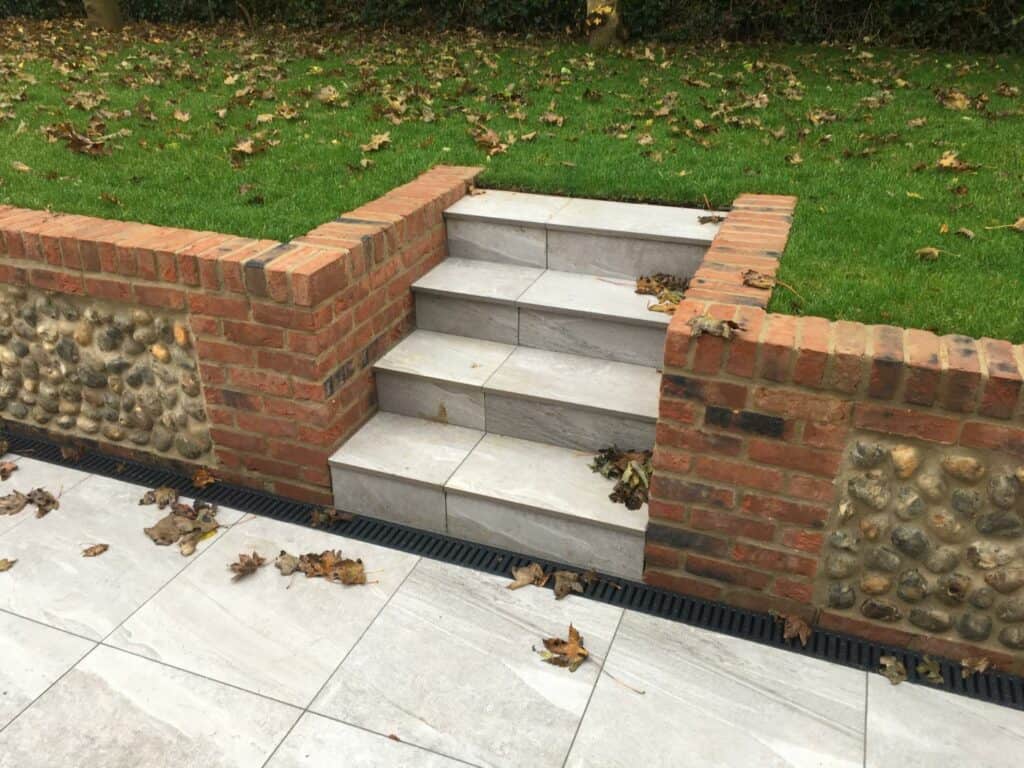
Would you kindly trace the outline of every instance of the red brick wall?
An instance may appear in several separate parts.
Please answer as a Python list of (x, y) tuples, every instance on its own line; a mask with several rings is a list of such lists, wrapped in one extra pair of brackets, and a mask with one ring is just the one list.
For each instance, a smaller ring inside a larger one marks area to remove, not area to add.
[(327, 459), (337, 446), (372, 414), (375, 404), (371, 365), (411, 329), (414, 306), (409, 285), (447, 256), (442, 211), (463, 196), (480, 169), (439, 166), (378, 199), (287, 243), (0, 206), (0, 282), (145, 306), (186, 310), (194, 340), (220, 476), (294, 497), (320, 502), (330, 501)]
[[(798, 612), (822, 626), (955, 658), (968, 654), (969, 646), (856, 620), (814, 607), (811, 588), (824, 545), (823, 529), (837, 501), (836, 479), (844, 447), (853, 430), (919, 439), (937, 444), (993, 449), (1024, 458), (1024, 348), (998, 340), (936, 335), (923, 331), (766, 313), (770, 291), (743, 285), (746, 269), (774, 275), (786, 242), (796, 202), (794, 198), (745, 195), (739, 198), (704, 260), (668, 330), (647, 539), (645, 581), (658, 586), (754, 609)], [(742, 329), (729, 339), (703, 334), (696, 337), (689, 321), (704, 314), (741, 323)], [(983, 655), (1021, 667), (1021, 660), (987, 651)]]

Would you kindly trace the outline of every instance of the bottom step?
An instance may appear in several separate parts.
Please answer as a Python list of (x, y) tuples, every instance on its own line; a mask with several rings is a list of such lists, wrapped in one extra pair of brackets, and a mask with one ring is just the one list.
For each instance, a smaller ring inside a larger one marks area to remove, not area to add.
[(631, 579), (641, 579), (647, 509), (632, 511), (608, 499), (613, 483), (590, 470), (593, 454), (389, 413), (379, 413), (330, 458), (335, 506), (342, 510), (449, 535)]

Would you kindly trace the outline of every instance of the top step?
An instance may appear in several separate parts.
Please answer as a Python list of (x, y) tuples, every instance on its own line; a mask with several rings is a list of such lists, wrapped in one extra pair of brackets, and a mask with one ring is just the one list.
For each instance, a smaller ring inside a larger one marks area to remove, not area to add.
[(447, 220), (471, 221), (594, 235), (684, 244), (709, 246), (719, 228), (717, 223), (701, 223), (699, 218), (709, 215), (707, 210), (687, 208), (541, 195), (495, 190), (481, 190), (477, 194), (466, 196), (445, 211)]

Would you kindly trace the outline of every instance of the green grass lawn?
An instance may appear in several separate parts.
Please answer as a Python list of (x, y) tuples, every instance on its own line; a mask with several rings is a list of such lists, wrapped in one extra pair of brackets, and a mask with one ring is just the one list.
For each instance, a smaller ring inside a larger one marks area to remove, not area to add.
[[(1024, 216), (1024, 94), (1024, 56), (969, 56), (921, 51), (780, 46), (632, 47), (596, 56), (581, 45), (558, 40), (338, 32), (147, 27), (116, 38), (67, 24), (45, 25), (0, 20), (0, 202), (285, 240), (389, 190), (436, 163), (484, 164), (483, 186), (606, 198), (726, 206), (741, 192), (795, 194), (801, 201), (780, 277), (800, 295), (778, 287), (771, 309), (1024, 341), (1024, 233), (1003, 226)], [(59, 136), (68, 121), (83, 135), (98, 113), (91, 137), (106, 137), (103, 155), (74, 152)], [(968, 169), (939, 169), (936, 164), (945, 152), (955, 152)], [(360, 149), (385, 132), (391, 140), (376, 151)], [(927, 246), (941, 250), (937, 260), (922, 260), (915, 252)], [(954, 89), (945, 106), (936, 94)]]

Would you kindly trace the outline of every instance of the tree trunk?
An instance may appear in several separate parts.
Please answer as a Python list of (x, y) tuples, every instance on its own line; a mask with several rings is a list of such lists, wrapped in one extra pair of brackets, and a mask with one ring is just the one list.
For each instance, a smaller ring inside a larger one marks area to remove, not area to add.
[(119, 31), (123, 26), (123, 19), (120, 7), (119, 0), (83, 0), (88, 22), (109, 31)]
[(586, 25), (589, 37), (590, 46), (595, 49), (604, 49), (613, 44), (617, 39), (624, 40), (626, 36), (626, 32), (619, 15), (619, 0), (587, 0), (587, 10)]

